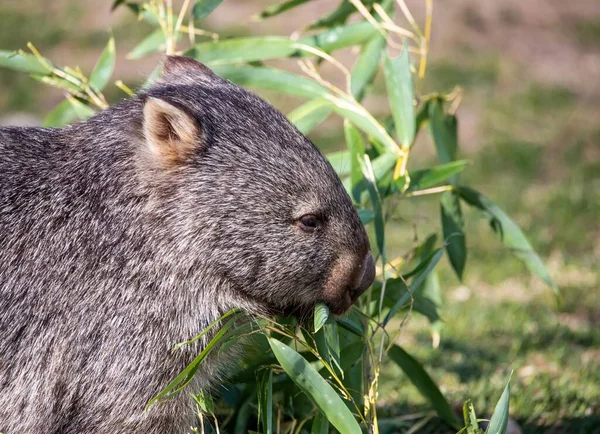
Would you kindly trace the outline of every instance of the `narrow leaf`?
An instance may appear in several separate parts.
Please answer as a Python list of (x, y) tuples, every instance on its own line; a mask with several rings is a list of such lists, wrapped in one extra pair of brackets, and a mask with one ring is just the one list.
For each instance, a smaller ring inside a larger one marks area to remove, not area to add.
[(317, 416), (313, 419), (311, 430), (311, 434), (329, 434), (329, 423), (327, 419), (322, 412), (318, 412)]
[(273, 434), (273, 371), (268, 368), (263, 374), (258, 390), (259, 400), (258, 399), (260, 420), (262, 424), (262, 430), (263, 434)]
[(398, 57), (391, 59), (385, 51), (383, 55), (384, 74), (389, 97), (389, 101), (397, 136), (403, 148), (409, 148), (414, 140), (415, 136), (415, 120), (414, 93), (410, 68), (410, 59), (407, 44)]
[(376, 243), (380, 254), (385, 258), (385, 222), (381, 200), (377, 188), (372, 166), (369, 157), (365, 154), (359, 161), (362, 172), (366, 182), (366, 186), (369, 194), (375, 215), (374, 219), (376, 239)]
[(71, 105), (79, 119), (84, 120), (92, 116), (96, 113), (95, 110), (81, 102), (76, 98), (68, 94), (67, 99)]
[(324, 414), (332, 425), (343, 434), (362, 434), (361, 429), (351, 412), (335, 391), (311, 365), (299, 354), (295, 350), (283, 343), (273, 338), (268, 338), (271, 347), (278, 361), (287, 374), (296, 384), (315, 404)]
[(345, 119), (344, 124), (344, 131), (346, 143), (349, 151), (350, 169), (350, 174), (351, 196), (355, 203), (360, 203), (361, 199), (363, 175), (360, 163), (365, 153), (365, 146), (359, 131), (349, 122)]
[(105, 88), (111, 77), (114, 70), (115, 62), (115, 39), (111, 36), (99, 59), (91, 73), (89, 78), (90, 84), (98, 90), (101, 91)]
[(314, 310), (314, 332), (319, 331), (323, 326), (327, 320), (329, 316), (329, 308), (323, 303), (317, 303)]
[(203, 19), (209, 15), (221, 4), (223, 0), (197, 0), (194, 5), (192, 9), (192, 15), (195, 20)]
[(179, 393), (190, 383), (200, 366), (200, 365), (221, 339), (233, 325), (237, 319), (234, 315), (227, 323), (226, 322), (210, 341), (208, 344), (192, 362), (174, 379), (160, 392), (147, 403), (146, 407), (146, 411), (156, 402), (163, 399), (167, 399), (176, 395)]
[(68, 124), (72, 122), (78, 118), (77, 114), (70, 101), (65, 99), (47, 114), (47, 115), (44, 119), (42, 126), (45, 127), (60, 127)]
[(127, 56), (130, 59), (138, 59), (148, 54), (159, 51), (164, 51), (166, 47), (166, 40), (163, 31), (160, 29), (156, 29), (145, 38), (137, 45), (133, 49)]
[(391, 359), (405, 372), (406, 376), (415, 386), (424, 397), (429, 401), (436, 412), (447, 424), (456, 428), (459, 424), (458, 420), (451, 407), (435, 383), (419, 362), (398, 345), (394, 345), (388, 353)]
[(332, 28), (320, 33), (297, 40), (299, 43), (318, 48), (327, 53), (344, 48), (356, 45), (361, 45), (371, 39), (374, 35), (379, 33), (378, 29), (366, 20), (346, 25)]
[(298, 129), (298, 130), (304, 134), (308, 133), (325, 120), (333, 111), (330, 103), (326, 100), (322, 98), (317, 98), (307, 102), (298, 107), (288, 114), (288, 118)]
[(372, 81), (378, 69), (382, 52), (386, 44), (386, 40), (384, 36), (377, 32), (363, 47), (352, 70), (351, 77), (351, 91), (353, 96), (360, 102), (365, 94), (366, 88)]
[(458, 160), (444, 164), (443, 164), (427, 169), (412, 171), (410, 173), (411, 184), (410, 185), (408, 191), (415, 191), (432, 187), (438, 185), (454, 175), (462, 172), (469, 162), (468, 160)]
[(451, 264), (459, 279), (462, 280), (464, 270), (467, 256), (466, 243), (464, 229), (464, 223), (458, 194), (452, 191), (448, 191), (442, 195), (440, 202), (441, 206), (441, 218), (445, 247)]
[(528, 269), (539, 277), (553, 289), (556, 295), (559, 295), (559, 289), (550, 276), (545, 266), (517, 224), (501, 209), (489, 199), (470, 187), (454, 187), (462, 199), (470, 205), (482, 211), (487, 217), (493, 230), (497, 233), (504, 245), (518, 258), (526, 265)]
[(185, 53), (186, 56), (192, 57), (211, 66), (238, 63), (258, 61), (287, 57), (299, 52), (298, 43), (286, 37), (274, 36), (258, 36), (256, 37), (246, 37), (226, 39), (215, 42), (205, 42), (197, 44)]
[(327, 89), (309, 78), (289, 72), (273, 68), (263, 67), (255, 67), (238, 65), (234, 66), (228, 65), (220, 65), (213, 68), (214, 72), (240, 85), (278, 91), (283, 93), (311, 99), (326, 96), (328, 93)]
[(509, 412), (510, 390), (510, 379), (504, 390), (500, 399), (496, 405), (494, 412), (489, 422), (489, 424), (486, 430), (486, 434), (505, 434), (507, 429), (508, 424)]
[(424, 267), (414, 278), (410, 285), (410, 289), (401, 296), (390, 309), (383, 322), (384, 327), (391, 319), (410, 299), (412, 294), (413, 294), (420, 289), (426, 278), (433, 269), (436, 266), (443, 254), (443, 249), (439, 249), (426, 261), (419, 265)]
[[(24, 53), (10, 51), (0, 50), (0, 67), (6, 68), (22, 72), (40, 74), (49, 74), (50, 71), (33, 55)], [(50, 61), (46, 60), (47, 65), (51, 65)]]
[(474, 407), (471, 400), (467, 400), (463, 406), (463, 416), (465, 425), (466, 433), (469, 434), (483, 434), (483, 432), (479, 426)]
[(275, 16), (292, 9), (305, 3), (312, 0), (290, 0), (271, 6), (256, 16), (256, 19), (260, 20), (268, 18)]
[(444, 111), (442, 101), (436, 99), (430, 101), (428, 108), (429, 109), (430, 129), (440, 162), (443, 163), (450, 163), (456, 159), (458, 145), (457, 138), (457, 118), (453, 115), (447, 115)]

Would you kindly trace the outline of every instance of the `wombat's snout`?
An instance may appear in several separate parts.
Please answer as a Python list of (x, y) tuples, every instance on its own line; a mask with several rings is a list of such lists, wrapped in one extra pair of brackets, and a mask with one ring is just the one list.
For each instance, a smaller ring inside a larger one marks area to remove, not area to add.
[(372, 257), (369, 251), (364, 259), (361, 267), (362, 275), (358, 284), (358, 285), (350, 289), (350, 296), (353, 304), (357, 300), (359, 296), (363, 294), (370, 286), (373, 282), (376, 274), (375, 269), (375, 265)]
[(329, 280), (326, 285), (324, 295), (324, 300), (329, 306), (331, 311), (336, 314), (342, 314), (348, 310), (356, 301), (370, 286), (373, 282), (375, 277), (375, 266), (369, 250), (366, 255), (357, 256), (353, 254), (348, 254), (340, 256), (333, 267)]

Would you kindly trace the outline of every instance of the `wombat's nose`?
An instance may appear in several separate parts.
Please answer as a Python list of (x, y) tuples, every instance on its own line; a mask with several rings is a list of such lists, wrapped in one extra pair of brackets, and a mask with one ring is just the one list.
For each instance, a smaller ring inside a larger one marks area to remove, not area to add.
[(362, 271), (362, 276), (360, 282), (357, 287), (353, 288), (351, 291), (351, 297), (353, 304), (357, 298), (367, 290), (373, 282), (376, 274), (375, 269), (375, 265), (372, 257), (370, 253), (368, 253), (365, 258), (361, 267)]

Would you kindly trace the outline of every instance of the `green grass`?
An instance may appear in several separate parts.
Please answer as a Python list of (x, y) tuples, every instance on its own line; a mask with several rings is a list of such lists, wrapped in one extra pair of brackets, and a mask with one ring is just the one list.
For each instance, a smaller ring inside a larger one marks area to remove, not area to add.
[[(526, 433), (597, 433), (600, 425), (600, 329), (594, 326), (600, 314), (600, 303), (588, 288), (565, 288), (565, 305), (557, 315), (554, 311), (554, 302), (544, 293), (529, 298), (499, 301), (471, 286), (469, 300), (460, 302), (452, 301), (453, 293), (445, 294), (447, 303), (443, 310), (445, 321), (440, 347), (436, 349), (431, 348), (431, 339), (424, 321), (415, 318), (404, 331), (401, 341), (409, 343), (406, 347), (422, 360), (432, 376), (437, 379), (451, 401), (459, 406), (464, 399), (471, 398), (481, 417), (489, 416), (511, 371), (514, 371), (512, 383), (511, 416), (518, 421)], [(414, 412), (425, 409), (423, 399), (397, 368), (390, 363), (384, 370), (381, 395), (386, 397), (384, 411), (390, 415), (399, 407)], [(577, 311), (585, 300), (587, 312)], [(514, 287), (515, 294), (527, 288)], [(565, 306), (576, 306), (573, 313)]]

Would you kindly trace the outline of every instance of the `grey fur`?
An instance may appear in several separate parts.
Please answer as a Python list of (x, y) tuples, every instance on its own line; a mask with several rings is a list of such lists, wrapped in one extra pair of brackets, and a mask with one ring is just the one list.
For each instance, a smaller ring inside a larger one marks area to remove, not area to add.
[[(59, 129), (0, 128), (0, 432), (5, 434), (98, 433), (182, 433), (190, 428), (192, 412), (186, 393), (143, 414), (144, 405), (191, 361), (203, 344), (172, 353), (172, 345), (196, 336), (207, 324), (232, 307), (271, 314), (304, 312), (322, 299), (338, 314), (351, 306), (350, 289), (364, 290), (372, 281), (368, 239), (356, 213), (335, 172), (320, 152), (275, 109), (253, 94), (217, 76), (198, 64), (176, 57), (167, 60), (166, 78), (146, 91), (104, 111), (85, 122)], [(160, 167), (145, 154), (143, 106), (150, 95), (183, 109), (200, 125), (196, 153), (174, 167)], [(197, 386), (206, 388), (223, 377), (226, 363), (216, 358), (200, 369)], [(304, 214), (318, 214), (324, 224), (312, 234), (299, 229), (297, 219)]]

